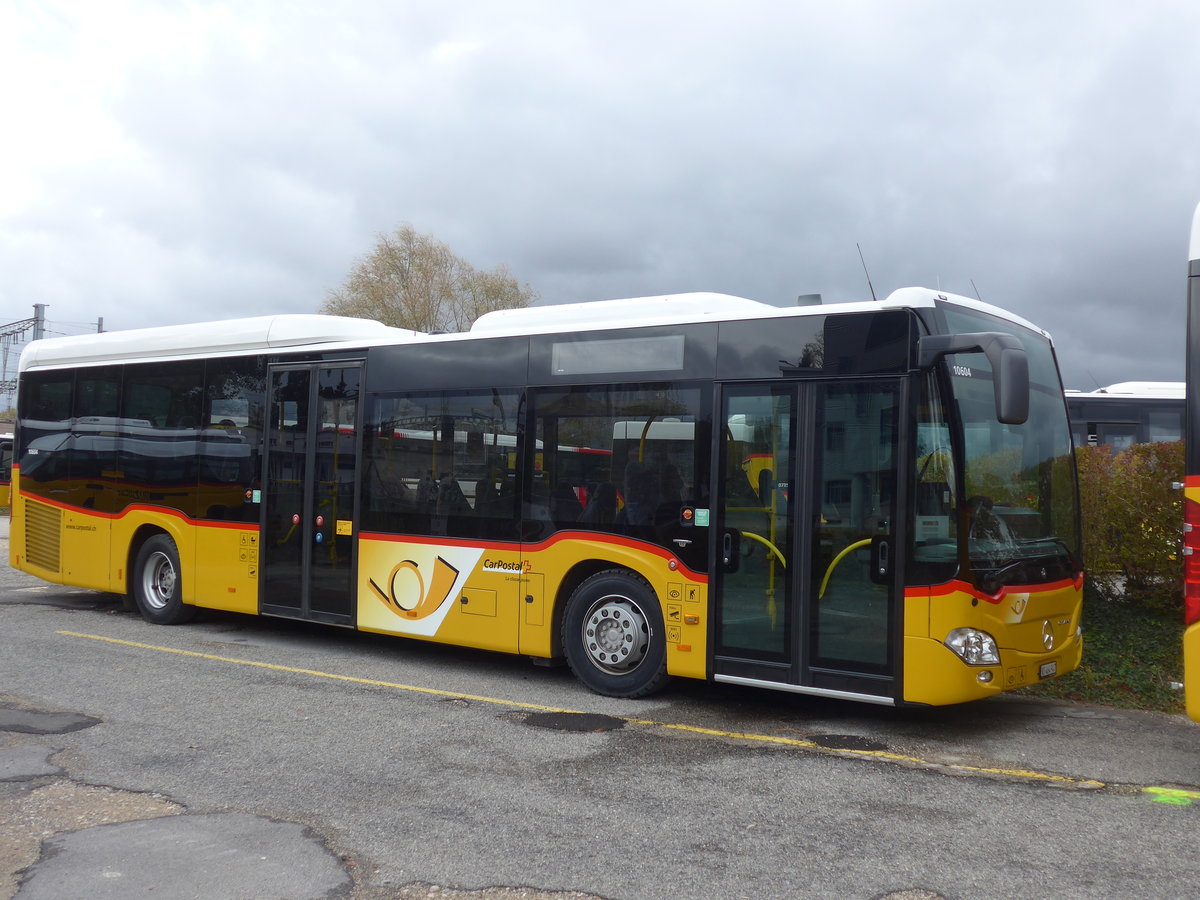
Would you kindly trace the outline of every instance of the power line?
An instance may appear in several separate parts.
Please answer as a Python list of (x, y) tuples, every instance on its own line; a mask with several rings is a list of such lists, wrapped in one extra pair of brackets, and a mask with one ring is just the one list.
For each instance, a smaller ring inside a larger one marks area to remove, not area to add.
[[(33, 304), (34, 316), (0, 326), (0, 411), (11, 409), (15, 403), (19, 359), (22, 351), (31, 341), (50, 336), (71, 336), (87, 333), (103, 331), (103, 317), (86, 326), (81, 323), (60, 322), (48, 323), (44, 317), (48, 304)], [(76, 327), (73, 331), (57, 330), (63, 327)]]

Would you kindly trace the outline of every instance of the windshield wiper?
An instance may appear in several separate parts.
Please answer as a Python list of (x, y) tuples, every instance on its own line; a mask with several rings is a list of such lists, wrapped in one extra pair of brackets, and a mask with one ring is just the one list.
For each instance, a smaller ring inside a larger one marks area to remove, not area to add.
[(1063, 540), (1053, 537), (1035, 539), (1021, 539), (1019, 546), (1028, 547), (1039, 545), (1052, 545), (1058, 552), (1033, 555), (1010, 561), (993, 569), (977, 568), (976, 572), (979, 577), (979, 587), (988, 594), (996, 594), (1005, 584), (1016, 583), (1041, 584), (1066, 578), (1074, 578), (1080, 569), (1072, 553)]

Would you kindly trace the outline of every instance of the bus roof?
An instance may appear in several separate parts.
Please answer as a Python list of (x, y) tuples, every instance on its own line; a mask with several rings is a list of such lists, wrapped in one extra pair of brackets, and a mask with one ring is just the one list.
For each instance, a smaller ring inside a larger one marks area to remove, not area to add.
[(1088, 392), (1068, 389), (1064, 393), (1069, 397), (1103, 397), (1145, 399), (1159, 398), (1174, 399), (1183, 399), (1185, 395), (1185, 384), (1181, 382), (1121, 382)]
[(569, 331), (596, 330), (618, 327), (681, 324), (702, 322), (826, 315), (840, 313), (902, 308), (932, 308), (936, 301), (950, 302), (1009, 320), (1049, 338), (1048, 333), (1029, 322), (1003, 309), (966, 297), (918, 287), (896, 289), (882, 301), (864, 301), (789, 307), (779, 307), (748, 299), (719, 293), (701, 292), (500, 310), (484, 314), (473, 325), (470, 334), (480, 336), (542, 334)]
[(305, 314), (278, 315), (138, 329), (38, 340), (27, 345), (20, 357), (20, 371), (33, 367), (92, 363), (102, 360), (125, 361), (137, 359), (200, 357), (216, 354), (258, 352), (319, 344), (351, 342), (358, 345), (421, 338), (421, 333), (390, 327), (369, 319)]
[(317, 346), (330, 349), (564, 332), (597, 331), (626, 327), (779, 318), (910, 308), (931, 308), (940, 300), (1009, 320), (1049, 338), (1046, 332), (1018, 316), (981, 301), (924, 288), (900, 288), (881, 301), (865, 301), (810, 306), (778, 307), (731, 295), (703, 292), (543, 306), (491, 312), (479, 317), (469, 332), (437, 335), (390, 327), (369, 319), (306, 314), (286, 314), (45, 339), (29, 343), (22, 353), (18, 370), (114, 362), (148, 361), (167, 358), (200, 358), (217, 355), (241, 355)]

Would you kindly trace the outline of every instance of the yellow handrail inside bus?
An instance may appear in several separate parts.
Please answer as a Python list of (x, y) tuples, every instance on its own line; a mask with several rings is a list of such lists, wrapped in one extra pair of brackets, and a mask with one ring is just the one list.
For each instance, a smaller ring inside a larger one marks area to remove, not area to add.
[[(773, 560), (769, 573), (769, 581), (767, 591), (767, 598), (768, 616), (770, 617), (772, 630), (777, 626), (777, 612), (774, 583), (775, 582)], [(740, 534), (764, 545), (786, 570), (786, 559), (773, 542), (762, 536), (749, 531), (741, 530)]]
[(764, 537), (749, 531), (741, 531), (740, 534), (744, 537), (750, 538), (766, 546), (771, 553), (776, 557), (785, 568), (787, 564), (785, 558), (777, 547), (771, 541)]
[(638, 457), (639, 463), (645, 463), (645, 446), (649, 429), (657, 416), (650, 416), (645, 423), (639, 440)]
[(871, 544), (871, 538), (858, 541), (847, 546), (835, 556), (829, 565), (819, 587), (818, 598), (823, 597), (829, 581), (834, 570), (839, 563), (850, 553), (856, 550)]

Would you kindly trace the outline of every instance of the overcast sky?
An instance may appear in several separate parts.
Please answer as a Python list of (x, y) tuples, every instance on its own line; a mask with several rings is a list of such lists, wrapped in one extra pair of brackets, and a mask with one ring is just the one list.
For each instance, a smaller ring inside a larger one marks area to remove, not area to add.
[(1193, 2), (756, 2), (518, 2), (239, 0), (232, 2), (0, 0), (0, 324), (24, 318), (44, 302), (52, 333), (79, 333), (102, 316), (107, 330), (281, 312), (313, 312), (381, 232), (409, 222), (482, 269), (504, 263), (550, 303), (712, 289), (781, 305), (817, 291), (828, 301), (870, 297), (855, 243), (861, 245), (877, 295), (912, 283), (975, 296), (1016, 311), (1054, 334), (1067, 386), (1086, 389), (1125, 380), (1182, 380), (1187, 233), (1200, 192), (1200, 4)]

